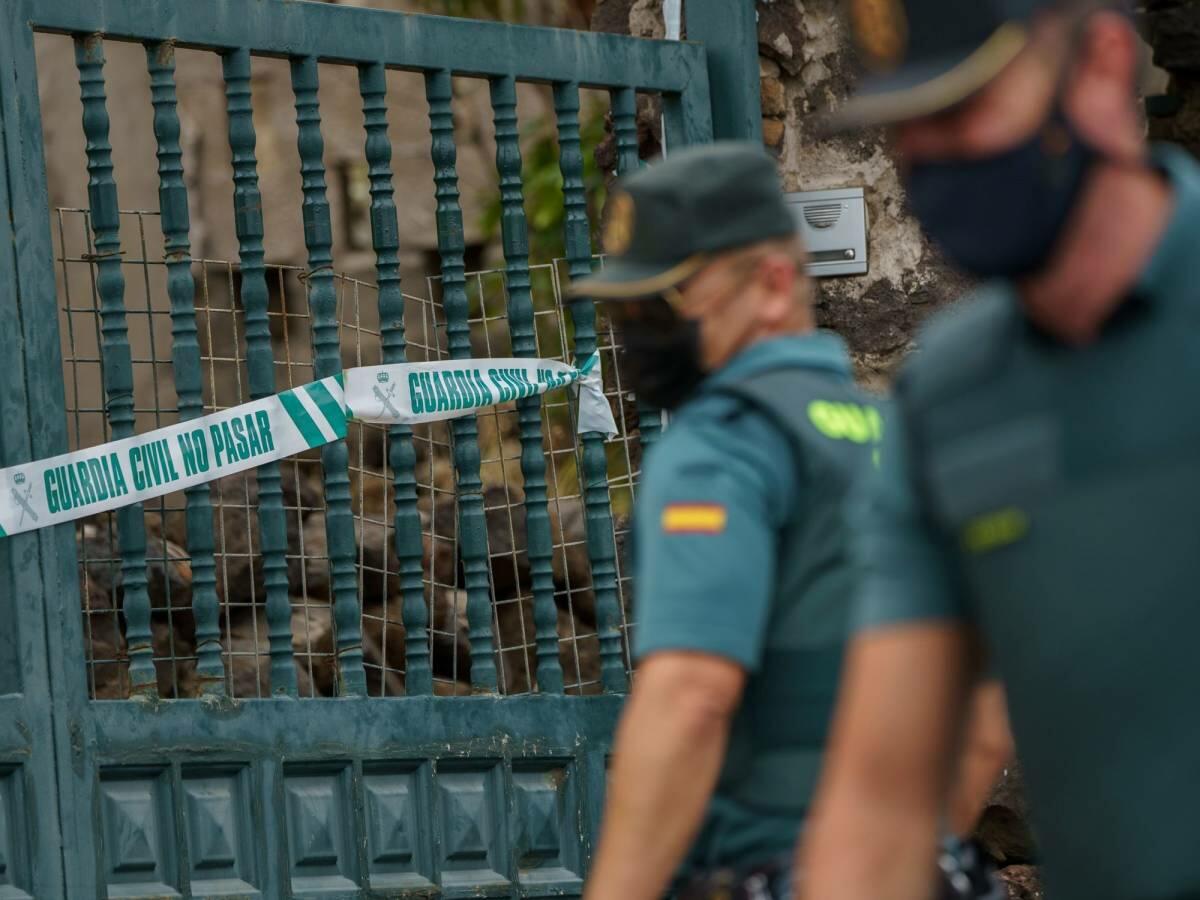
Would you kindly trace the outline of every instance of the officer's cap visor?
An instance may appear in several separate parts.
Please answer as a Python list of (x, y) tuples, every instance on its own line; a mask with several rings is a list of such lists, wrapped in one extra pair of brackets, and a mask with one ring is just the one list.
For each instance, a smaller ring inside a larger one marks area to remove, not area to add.
[(859, 128), (891, 124), (936, 114), (951, 108), (977, 92), (1002, 71), (1027, 46), (1028, 34), (1024, 24), (1009, 22), (999, 27), (981, 45), (935, 59), (909, 63), (885, 75), (866, 78), (857, 94), (838, 110), (824, 117), (818, 125), (818, 131), (828, 136)]
[(569, 296), (577, 297), (583, 296), (608, 300), (631, 300), (654, 296), (672, 287), (677, 286), (700, 270), (709, 260), (709, 254), (699, 253), (673, 264), (658, 264), (635, 261), (623, 258), (609, 258), (602, 269), (592, 276), (572, 284), (568, 292)]

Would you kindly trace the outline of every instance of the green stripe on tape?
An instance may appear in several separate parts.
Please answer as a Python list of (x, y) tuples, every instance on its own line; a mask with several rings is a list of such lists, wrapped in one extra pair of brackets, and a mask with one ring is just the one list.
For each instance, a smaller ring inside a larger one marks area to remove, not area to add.
[(7, 534), (4, 529), (3, 526), (0, 526), (0, 537), (4, 537), (8, 535)]
[(333, 431), (340, 438), (346, 437), (347, 431), (345, 414), (342, 407), (321, 382), (314, 382), (302, 388), (315, 403), (318, 407)]
[(281, 403), (294, 424), (310, 448), (322, 447), (327, 442), (317, 426), (301, 403), (295, 396), (293, 391), (285, 391), (278, 395)]

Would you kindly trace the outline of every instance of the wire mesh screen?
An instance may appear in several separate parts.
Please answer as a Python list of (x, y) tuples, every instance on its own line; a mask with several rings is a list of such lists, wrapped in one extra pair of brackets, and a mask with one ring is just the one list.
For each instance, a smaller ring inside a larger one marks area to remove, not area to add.
[[(499, 676), (502, 689), (509, 693), (527, 691), (533, 683), (534, 638), (530, 573), (525, 549), (523, 492), (515, 405), (509, 401), (479, 413), (481, 467), (488, 531)], [(587, 547), (584, 505), (579, 476), (575, 402), (566, 391), (545, 395), (542, 412), (543, 447), (546, 457), (560, 654), (567, 691), (588, 693), (600, 691), (596, 612)], [(631, 582), (623, 562), (634, 489), (641, 461), (636, 432), (624, 426), (636, 420), (624, 414), (626, 402), (616, 361), (617, 345), (612, 327), (601, 317), (598, 340), (606, 392), (617, 415), (619, 434), (608, 446), (608, 469), (617, 557), (622, 633), (628, 638)], [(499, 268), (468, 274), (473, 350), (477, 356), (502, 357), (512, 355), (507, 319), (505, 273)], [(561, 261), (530, 267), (538, 357), (570, 361), (570, 324), (561, 302), (565, 263)], [(444, 336), (439, 278), (427, 278), (427, 301), (421, 304), (424, 334)], [(430, 444), (424, 458), (449, 460), (451, 429), (440, 425), (420, 436)], [(446, 467), (447, 489), (433, 486), (434, 522), (440, 509), (449, 509), (455, 501), (451, 471)], [(416, 345), (427, 358), (447, 358), (445, 344)], [(435, 591), (450, 588), (435, 579)], [(435, 634), (443, 634), (438, 623), (434, 622)]]
[[(488, 545), (493, 633), (500, 690), (506, 694), (537, 690), (534, 626), (516, 409), (511, 401), (477, 413)], [(370, 696), (401, 696), (405, 691), (403, 600), (394, 545), (393, 484), (386, 427), (351, 422), (348, 438), (364, 666)], [(547, 473), (560, 659), (567, 693), (600, 692), (599, 647), (580, 479), (574, 399), (562, 389), (543, 397), (542, 434)], [(451, 428), (439, 423), (413, 429), (434, 692), (454, 695), (472, 690)], [(222, 479), (211, 486), (221, 641), (228, 694), (240, 698), (269, 696), (269, 664), (264, 582), (258, 532), (256, 475), (251, 472)], [(300, 697), (335, 696), (338, 686), (321, 464), (316, 451), (281, 462), (293, 655)], [(111, 440), (105, 414), (99, 306), (87, 209), (58, 209), (54, 221), (58, 247), (60, 318), (71, 450)], [(163, 246), (157, 212), (122, 212), (125, 240), (125, 303), (133, 367), (138, 432), (175, 423), (179, 417), (170, 357), (171, 325), (162, 255), (147, 249)], [(145, 505), (154, 658), (160, 697), (193, 697), (199, 694), (184, 495), (172, 494)], [(90, 695), (99, 700), (129, 696), (128, 651), (124, 637), (119, 542), (113, 513), (80, 520), (77, 535)], [(249, 401), (239, 266), (227, 260), (196, 260), (193, 265), (206, 413)], [(621, 433), (607, 446), (621, 620), (628, 669), (631, 585), (625, 548), (641, 457), (633, 399), (622, 389), (614, 331), (600, 309), (598, 331), (605, 386)], [(269, 265), (270, 323), (278, 391), (305, 384), (314, 378), (310, 325), (303, 269)], [(375, 285), (340, 274), (336, 278), (344, 366), (382, 363)], [(474, 356), (511, 356), (504, 271), (495, 269), (469, 273), (470, 329)], [(569, 361), (570, 323), (561, 303), (565, 266), (558, 263), (531, 267), (538, 357)], [(410, 360), (448, 357), (439, 278), (429, 277), (422, 286), (424, 296), (405, 295)]]

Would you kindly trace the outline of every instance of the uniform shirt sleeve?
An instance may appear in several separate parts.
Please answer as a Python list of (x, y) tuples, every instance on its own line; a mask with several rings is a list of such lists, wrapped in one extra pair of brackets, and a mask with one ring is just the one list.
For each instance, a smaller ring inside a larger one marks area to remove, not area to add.
[(731, 659), (749, 671), (757, 670), (773, 597), (778, 530), (794, 507), (797, 489), (794, 455), (789, 439), (758, 413), (746, 409), (723, 421), (692, 416), (675, 422), (649, 456), (635, 515), (633, 536), (636, 595), (635, 655), (640, 658), (662, 650), (700, 651)]
[(924, 620), (961, 620), (967, 617), (955, 555), (930, 516), (917, 485), (911, 445), (900, 409), (893, 408), (886, 420), (883, 441), (876, 465), (864, 475), (847, 508), (850, 547), (858, 588), (853, 624), (858, 631)]

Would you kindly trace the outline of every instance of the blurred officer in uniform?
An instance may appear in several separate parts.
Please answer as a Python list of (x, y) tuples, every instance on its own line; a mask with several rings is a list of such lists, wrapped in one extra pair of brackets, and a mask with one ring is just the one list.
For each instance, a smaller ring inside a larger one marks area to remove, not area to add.
[(901, 377), (878, 472), (854, 523), (855, 557), (861, 566), (860, 603), (822, 788), (805, 837), (803, 896), (815, 900), (922, 900), (929, 896), (936, 831), (968, 686), (984, 664), (1003, 680), (1049, 898), (1086, 900), (1200, 897), (1200, 717), (1197, 713), (1200, 558), (1200, 168), (1179, 149), (1145, 146), (1136, 95), (1141, 53), (1130, 19), (1116, 4), (1025, 0), (861, 0), (851, 5), (860, 41), (882, 69), (841, 112), (843, 123), (888, 124), (915, 215), (952, 262), (987, 281), (971, 296), (935, 320)]
[(633, 525), (637, 609), (634, 652), (640, 663), (616, 742), (603, 831), (586, 895), (591, 900), (659, 899), (682, 866), (681, 898), (765, 899), (786, 896), (787, 863), (816, 780), (840, 667), (851, 594), (841, 507), (856, 473), (872, 465), (884, 431), (880, 409), (856, 390), (845, 346), (836, 335), (815, 331), (803, 253), (773, 160), (757, 145), (730, 142), (680, 151), (625, 180), (613, 199), (606, 231), (607, 266), (573, 292), (609, 300), (624, 342), (623, 368), (640, 399), (672, 412), (669, 428), (648, 455)]

